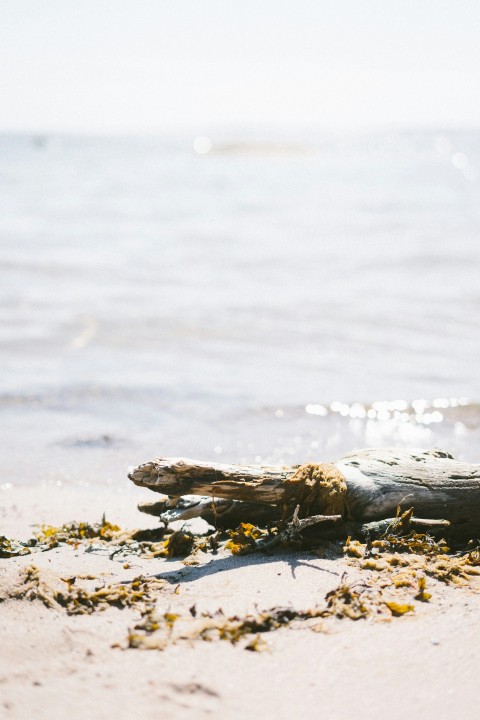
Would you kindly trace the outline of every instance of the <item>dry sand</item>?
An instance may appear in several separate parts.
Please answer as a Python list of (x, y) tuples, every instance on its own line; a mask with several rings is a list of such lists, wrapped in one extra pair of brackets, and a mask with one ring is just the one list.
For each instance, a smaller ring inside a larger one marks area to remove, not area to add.
[[(477, 681), (480, 664), (480, 594), (472, 590), (430, 582), (431, 602), (415, 604), (415, 613), (386, 621), (328, 619), (326, 631), (282, 629), (265, 635), (269, 650), (254, 653), (226, 642), (182, 641), (162, 651), (124, 650), (127, 633), (138, 622), (139, 610), (111, 608), (91, 615), (69, 616), (62, 609), (48, 609), (39, 601), (7, 599), (0, 604), (0, 718), (7, 720), (70, 720), (202, 718), (285, 718), (301, 717), (374, 719), (437, 718), (477, 719), (479, 694)], [(326, 593), (337, 586), (345, 569), (353, 582), (357, 572), (344, 560), (325, 560), (308, 553), (236, 557), (229, 555), (215, 557), (200, 566), (186, 566), (178, 560), (130, 558), (130, 568), (105, 554), (86, 553), (84, 544), (76, 548), (65, 546), (30, 556), (0, 560), (0, 592), (5, 596), (24, 566), (33, 564), (63, 576), (93, 574), (107, 583), (130, 579), (142, 573), (167, 578), (179, 593), (165, 593), (165, 609), (186, 611), (195, 603), (200, 611), (221, 608), (228, 614), (251, 612), (285, 604), (303, 608), (322, 603)], [(137, 494), (104, 489), (30, 488), (7, 489), (0, 493), (0, 534), (23, 539), (31, 537), (33, 523), (60, 523), (70, 520), (98, 521), (106, 508), (109, 520), (128, 528), (155, 526), (155, 520), (136, 512)]]

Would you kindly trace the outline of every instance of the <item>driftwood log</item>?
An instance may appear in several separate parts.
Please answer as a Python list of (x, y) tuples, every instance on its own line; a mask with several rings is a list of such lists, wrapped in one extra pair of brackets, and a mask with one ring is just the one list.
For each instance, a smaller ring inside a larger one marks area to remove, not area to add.
[[(331, 520), (337, 531), (365, 533), (368, 527), (381, 526), (385, 520), (395, 517), (399, 507), (403, 510), (413, 507), (418, 528), (449, 528), (450, 536), (457, 540), (480, 537), (480, 465), (456, 461), (446, 452), (439, 450), (411, 450), (388, 448), (356, 451), (332, 463), (286, 467), (230, 465), (199, 462), (185, 459), (159, 458), (141, 465), (129, 474), (129, 478), (137, 485), (170, 496), (160, 502), (140, 505), (139, 509), (167, 520), (201, 517), (218, 526), (233, 526), (240, 521), (255, 522), (278, 519), (290, 520), (295, 513), (300, 518), (316, 517)], [(322, 529), (329, 525), (321, 522)]]

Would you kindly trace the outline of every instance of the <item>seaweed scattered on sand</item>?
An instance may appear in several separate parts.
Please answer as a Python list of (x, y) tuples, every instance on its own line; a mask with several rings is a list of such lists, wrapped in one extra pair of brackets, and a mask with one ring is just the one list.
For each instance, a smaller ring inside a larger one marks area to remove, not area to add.
[[(107, 521), (104, 515), (100, 523), (76, 522), (66, 523), (58, 527), (47, 525), (42, 525), (34, 540), (38, 550), (50, 550), (62, 544), (67, 544), (76, 546), (85, 541), (90, 543), (87, 547), (87, 552), (103, 551), (108, 545), (113, 547), (110, 557), (118, 560), (129, 555), (134, 555), (152, 558), (161, 557), (175, 558), (187, 556), (191, 553), (200, 550), (205, 552), (216, 549), (213, 543), (201, 536), (197, 536), (184, 529), (176, 530), (163, 526), (151, 529), (127, 531)], [(94, 540), (101, 544), (94, 547), (90, 544)]]
[(120, 559), (126, 555), (143, 555), (149, 557), (164, 555), (173, 556), (168, 551), (165, 539), (176, 533), (167, 530), (164, 526), (152, 529), (127, 531), (107, 521), (104, 515), (99, 523), (91, 523), (83, 521), (75, 521), (56, 526), (44, 524), (40, 526), (35, 535), (26, 542), (0, 537), (0, 558), (9, 558), (34, 552), (45, 552), (63, 545), (69, 545), (77, 548), (83, 544), (86, 552), (111, 551), (110, 557)]
[[(345, 573), (336, 588), (327, 593), (323, 602), (305, 610), (292, 607), (278, 607), (241, 616), (226, 616), (222, 611), (198, 613), (193, 606), (189, 612), (175, 609), (162, 610), (157, 606), (166, 593), (168, 582), (152, 577), (140, 576), (129, 582), (100, 585), (98, 578), (87, 576), (63, 578), (31, 565), (22, 571), (20, 584), (7, 596), (16, 599), (40, 600), (49, 608), (63, 609), (69, 615), (88, 614), (111, 607), (136, 609), (141, 619), (128, 634), (126, 647), (140, 649), (162, 649), (181, 641), (225, 641), (252, 651), (265, 650), (264, 635), (285, 628), (308, 629), (323, 633), (333, 621), (387, 619), (412, 614), (420, 603), (428, 603), (432, 598), (431, 588), (427, 589), (427, 577), (448, 584), (472, 584), (473, 578), (480, 575), (480, 546), (473, 542), (452, 553), (445, 539), (433, 532), (418, 532), (419, 525), (410, 509), (390, 521), (372, 523), (365, 542), (347, 537), (346, 542), (324, 543), (322, 556), (317, 547), (323, 532), (306, 536), (301, 542), (324, 558), (342, 551), (350, 564), (363, 571), (360, 582), (348, 583)], [(42, 526), (36, 537), (25, 543), (0, 537), (0, 557), (10, 558), (64, 545), (85, 546), (85, 552), (104, 552), (117, 559), (134, 554), (144, 558), (183, 557), (186, 564), (198, 564), (200, 554), (214, 554), (223, 549), (239, 556), (277, 545), (285, 547), (296, 545), (298, 537), (311, 519), (298, 519), (297, 509), (291, 521), (268, 528), (242, 522), (236, 529), (199, 536), (183, 528), (174, 531), (166, 525), (152, 530), (125, 531), (103, 519), (98, 523), (67, 523), (59, 527)], [(324, 523), (325, 516), (315, 516), (314, 523)], [(438, 522), (436, 531), (444, 531)]]
[(234, 645), (242, 643), (245, 649), (254, 650), (264, 649), (263, 644), (254, 641), (255, 637), (289, 626), (295, 621), (309, 620), (323, 616), (324, 609), (316, 609), (305, 611), (298, 611), (293, 608), (275, 608), (261, 613), (238, 616), (226, 617), (221, 610), (213, 614), (206, 612), (199, 615), (175, 614), (170, 612), (160, 613), (154, 608), (147, 608), (142, 615), (142, 619), (128, 635), (127, 644), (128, 648), (162, 650), (172, 644), (182, 641), (202, 640), (207, 642), (220, 641), (227, 641)]
[(300, 610), (294, 607), (277, 607), (258, 613), (226, 617), (221, 609), (214, 613), (205, 612), (198, 614), (195, 606), (190, 609), (190, 613), (161, 612), (155, 605), (147, 605), (141, 613), (143, 619), (128, 633), (127, 648), (148, 650), (162, 650), (181, 641), (226, 641), (252, 651), (260, 651), (268, 647), (263, 639), (264, 635), (284, 628), (307, 629), (317, 632), (328, 632), (327, 620), (363, 620), (378, 617), (387, 619), (414, 612), (414, 606), (408, 597), (399, 596), (395, 600), (383, 588), (362, 583), (348, 584), (345, 574), (338, 586), (326, 595), (324, 603), (305, 610)]
[[(382, 589), (359, 583), (349, 585), (344, 575), (339, 586), (325, 595), (325, 602), (303, 611), (293, 607), (277, 607), (258, 613), (227, 617), (221, 610), (214, 613), (206, 612), (198, 614), (194, 605), (188, 613), (172, 610), (160, 611), (157, 604), (169, 587), (168, 582), (152, 577), (140, 576), (129, 582), (99, 585), (96, 576), (82, 576), (63, 578), (49, 571), (30, 565), (21, 571), (19, 584), (7, 595), (12, 599), (33, 601), (40, 600), (46, 607), (58, 610), (62, 609), (69, 615), (91, 614), (109, 607), (132, 608), (140, 611), (141, 619), (128, 634), (127, 647), (139, 649), (163, 649), (179, 641), (226, 641), (252, 651), (264, 650), (266, 646), (261, 636), (283, 628), (308, 629), (325, 632), (324, 623), (328, 618), (358, 620), (381, 616), (397, 616), (414, 610), (413, 605), (384, 597)], [(425, 587), (419, 584), (420, 599), (426, 599)]]
[(21, 575), (19, 584), (9, 594), (10, 598), (42, 601), (45, 606), (51, 608), (64, 608), (69, 615), (88, 614), (111, 606), (119, 608), (144, 606), (154, 600), (158, 593), (166, 588), (168, 583), (159, 579), (140, 576), (129, 582), (106, 585), (96, 585), (91, 589), (81, 585), (77, 580), (98, 580), (93, 576), (87, 576), (63, 578), (45, 570), (40, 570), (37, 566), (31, 565), (24, 569)]
[(184, 529), (175, 531), (162, 526), (155, 529), (127, 531), (107, 521), (104, 516), (100, 523), (76, 522), (66, 523), (60, 526), (42, 525), (34, 537), (26, 542), (0, 537), (0, 558), (9, 558), (30, 553), (34, 551), (48, 551), (63, 545), (70, 545), (77, 548), (82, 544), (86, 544), (85, 552), (109, 552), (111, 559), (122, 560), (125, 556), (134, 555), (151, 558), (160, 557), (185, 557), (193, 551), (201, 550), (205, 552), (216, 550), (215, 541), (194, 535)]
[(466, 548), (460, 552), (452, 553), (444, 538), (437, 539), (428, 533), (419, 533), (411, 529), (410, 524), (413, 512), (412, 508), (403, 513), (397, 512), (397, 517), (378, 538), (363, 543), (348, 537), (343, 550), (361, 569), (373, 571), (390, 577), (392, 584), (396, 587), (409, 584), (413, 586), (418, 583), (418, 599), (428, 599), (422, 591), (424, 581), (420, 579), (426, 575), (447, 584), (467, 584), (475, 576), (480, 575), (480, 548), (474, 543), (467, 544)]
[(359, 560), (360, 569), (389, 573), (394, 583), (396, 578), (395, 570), (402, 570), (404, 574), (409, 570), (412, 575), (412, 579), (416, 579), (419, 572), (446, 584), (467, 585), (471, 582), (473, 578), (480, 575), (479, 563), (476, 554), (469, 553), (461, 555), (422, 556), (417, 554), (386, 553), (379, 557)]
[(103, 540), (109, 542), (119, 538), (122, 532), (119, 526), (113, 524), (107, 521), (104, 514), (100, 523), (76, 522), (66, 523), (58, 527), (45, 524), (41, 525), (40, 529), (36, 534), (36, 539), (40, 545), (46, 545), (47, 549), (56, 547), (61, 544), (76, 544), (80, 541), (95, 539)]

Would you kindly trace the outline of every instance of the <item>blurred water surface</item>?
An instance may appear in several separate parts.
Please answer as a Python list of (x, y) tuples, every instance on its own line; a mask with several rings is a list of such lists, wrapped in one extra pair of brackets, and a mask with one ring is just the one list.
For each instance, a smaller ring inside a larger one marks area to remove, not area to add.
[(329, 459), (362, 445), (443, 445), (465, 458), (480, 460), (479, 358), (480, 351), (480, 131), (398, 132), (352, 135), (216, 131), (208, 140), (187, 136), (148, 138), (44, 137), (0, 136), (0, 438), (4, 447), (0, 482), (124, 482), (125, 467), (157, 454), (223, 458), (230, 461), (300, 462), (306, 459)]

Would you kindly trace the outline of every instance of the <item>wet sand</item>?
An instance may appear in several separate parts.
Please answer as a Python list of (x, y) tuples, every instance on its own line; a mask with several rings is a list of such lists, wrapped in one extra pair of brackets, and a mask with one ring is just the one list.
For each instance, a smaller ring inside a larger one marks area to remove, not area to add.
[[(460, 717), (473, 720), (478, 714), (477, 674), (479, 665), (480, 595), (472, 589), (449, 587), (432, 580), (428, 585), (433, 597), (429, 603), (415, 603), (415, 613), (385, 621), (328, 619), (322, 631), (287, 628), (264, 634), (268, 649), (253, 653), (224, 641), (179, 641), (162, 651), (126, 649), (128, 631), (139, 621), (139, 610), (110, 608), (90, 615), (68, 616), (63, 609), (45, 607), (40, 601), (7, 599), (0, 604), (0, 714), (8, 720), (38, 719), (169, 718), (242, 718), (251, 714), (256, 718), (288, 718), (302, 716), (349, 718)], [(345, 570), (351, 583), (358, 579), (358, 571), (344, 559), (326, 560), (307, 553), (236, 557), (222, 553), (195, 567), (178, 560), (131, 558), (111, 559), (108, 554), (86, 553), (84, 544), (0, 561), (0, 593), (5, 599), (25, 566), (32, 565), (65, 578), (90, 573), (106, 583), (128, 581), (141, 574), (166, 578), (170, 589), (160, 601), (163, 609), (187, 614), (190, 607), (212, 612), (221, 607), (227, 615), (250, 613), (280, 605), (304, 609), (323, 602), (326, 593), (337, 586)], [(136, 511), (136, 493), (121, 494), (105, 488), (91, 489), (18, 487), (1, 492), (0, 518), (3, 534), (18, 538), (31, 538), (33, 523), (60, 523), (70, 520), (98, 521), (106, 508), (109, 520), (127, 528), (155, 526), (155, 520)]]

